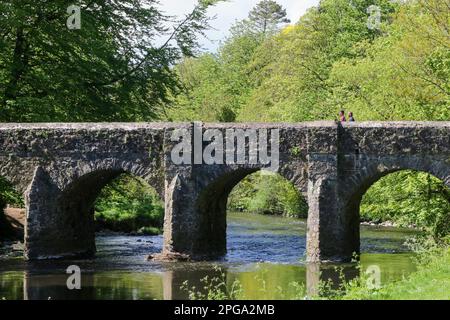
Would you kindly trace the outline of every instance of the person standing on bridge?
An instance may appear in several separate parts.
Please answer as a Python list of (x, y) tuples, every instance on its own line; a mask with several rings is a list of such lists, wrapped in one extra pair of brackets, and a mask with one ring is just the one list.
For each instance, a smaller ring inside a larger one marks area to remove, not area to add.
[(349, 112), (348, 117), (348, 121), (351, 122), (355, 122), (355, 119), (353, 115), (353, 112)]
[(343, 110), (341, 110), (339, 114), (339, 121), (342, 122), (346, 122), (345, 111)]

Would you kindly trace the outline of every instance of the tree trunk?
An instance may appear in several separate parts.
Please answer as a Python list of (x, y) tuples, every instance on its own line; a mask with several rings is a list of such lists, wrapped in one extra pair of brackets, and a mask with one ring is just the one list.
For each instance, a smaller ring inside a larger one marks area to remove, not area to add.
[(24, 34), (23, 28), (17, 28), (15, 46), (13, 55), (10, 75), (8, 83), (6, 86), (4, 94), (3, 106), (6, 107), (7, 101), (10, 100), (16, 100), (19, 89), (19, 82), (23, 75), (28, 64), (28, 49), (26, 41)]

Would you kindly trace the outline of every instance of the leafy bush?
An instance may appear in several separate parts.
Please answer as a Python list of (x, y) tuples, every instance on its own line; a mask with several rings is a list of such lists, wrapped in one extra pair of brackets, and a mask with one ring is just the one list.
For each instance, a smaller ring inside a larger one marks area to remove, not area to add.
[(229, 198), (228, 209), (232, 211), (244, 211), (253, 213), (277, 215), (282, 215), (288, 217), (299, 217), (306, 218), (308, 209), (306, 202), (302, 196), (292, 184), (279, 175), (259, 172), (249, 176), (236, 186)]
[(98, 227), (114, 231), (123, 232), (138, 232), (148, 234), (156, 234), (161, 233), (164, 216), (164, 210), (162, 202), (154, 190), (141, 179), (124, 174), (120, 176), (113, 181), (102, 190), (95, 204), (95, 219)]
[(24, 201), (23, 197), (20, 193), (16, 191), (10, 182), (4, 178), (5, 177), (0, 176), (0, 204), (3, 209), (7, 204), (8, 204), (15, 207), (24, 207)]
[(404, 226), (410, 225), (414, 225), (425, 230), (437, 240), (444, 237), (450, 233), (450, 190), (442, 181), (426, 173), (406, 170), (391, 174), (381, 179), (372, 186), (364, 196), (361, 205), (361, 217), (365, 220), (376, 221), (380, 222), (390, 220)]
[(450, 276), (450, 250), (448, 246), (423, 253), (422, 258), (418, 265), (418, 270), (407, 277), (399, 281), (390, 283), (378, 289), (372, 289), (367, 286), (367, 282), (364, 277), (358, 278), (344, 285), (343, 295), (337, 295), (332, 298), (336, 299), (353, 300), (449, 300)]

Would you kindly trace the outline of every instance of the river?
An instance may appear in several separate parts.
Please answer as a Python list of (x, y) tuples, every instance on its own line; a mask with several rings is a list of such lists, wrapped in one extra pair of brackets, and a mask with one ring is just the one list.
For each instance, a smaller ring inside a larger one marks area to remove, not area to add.
[[(148, 254), (159, 252), (162, 246), (163, 236), (96, 236), (97, 254), (95, 259), (72, 261), (48, 261), (26, 262), (22, 257), (0, 256), (0, 298), (11, 299), (183, 299), (188, 297), (188, 292), (181, 288), (184, 282), (188, 281), (187, 287), (204, 287), (202, 280), (206, 277), (223, 279), (230, 289), (237, 279), (245, 299), (297, 299), (305, 297), (299, 288), (304, 287), (307, 292), (314, 292), (319, 282), (330, 278), (337, 281), (340, 273), (331, 265), (323, 267), (305, 264), (306, 232), (306, 221), (294, 219), (237, 213), (230, 213), (228, 217), (228, 253), (221, 261), (209, 262), (189, 262), (163, 263), (149, 262), (145, 259)], [(371, 266), (377, 266), (381, 272), (381, 285), (399, 279), (416, 270), (412, 261), (412, 255), (404, 244), (405, 240), (415, 233), (410, 230), (380, 227), (362, 226), (361, 231), (361, 267), (362, 273)], [(81, 269), (81, 290), (68, 290), (66, 284), (68, 276), (65, 269), (70, 265), (78, 265)], [(352, 265), (343, 265), (344, 274), (349, 278), (356, 275), (358, 271)]]

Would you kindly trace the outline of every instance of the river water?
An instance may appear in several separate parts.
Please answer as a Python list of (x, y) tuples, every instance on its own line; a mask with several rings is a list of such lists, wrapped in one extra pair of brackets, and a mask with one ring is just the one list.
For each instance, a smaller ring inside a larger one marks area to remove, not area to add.
[[(236, 213), (230, 213), (228, 217), (228, 254), (221, 261), (183, 263), (179, 262), (167, 263), (148, 262), (145, 258), (149, 254), (159, 252), (162, 246), (162, 236), (97, 236), (97, 254), (95, 259), (73, 261), (49, 261), (27, 262), (20, 257), (0, 256), (0, 298), (12, 299), (188, 299), (188, 291), (183, 286), (201, 288), (205, 285), (202, 280), (206, 277), (222, 279), (230, 289), (238, 279), (243, 297), (247, 299), (297, 299), (305, 297), (305, 292), (315, 292), (319, 281), (337, 280), (340, 273), (331, 265), (325, 266), (305, 265), (306, 232), (306, 221), (294, 219)], [(400, 279), (415, 270), (411, 257), (404, 243), (407, 238), (415, 235), (413, 231), (393, 228), (371, 227), (361, 227), (361, 273), (371, 266), (377, 266), (381, 272), (381, 285)], [(68, 290), (66, 283), (68, 276), (65, 271), (69, 265), (78, 265), (81, 269), (81, 290)], [(358, 274), (357, 269), (350, 265), (342, 265), (343, 271), (348, 279)]]

